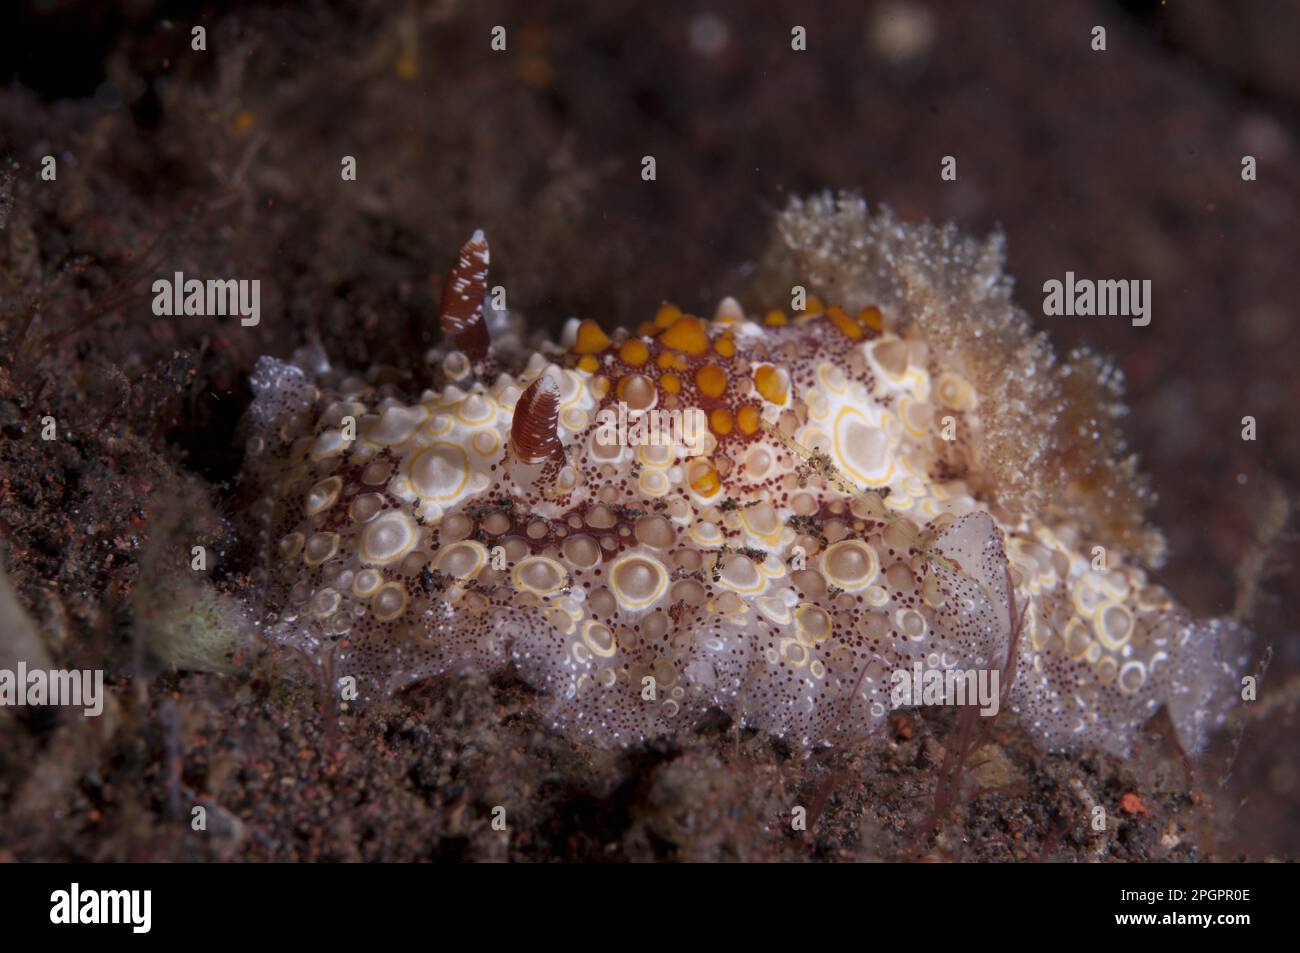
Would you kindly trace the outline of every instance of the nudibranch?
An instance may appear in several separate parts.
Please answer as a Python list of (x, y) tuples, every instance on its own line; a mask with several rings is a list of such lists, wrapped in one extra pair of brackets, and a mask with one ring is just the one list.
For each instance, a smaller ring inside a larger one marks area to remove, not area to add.
[[(443, 673), (508, 668), (547, 696), (550, 723), (600, 745), (623, 745), (681, 730), (710, 707), (807, 747), (876, 737), (888, 721), (893, 673), (914, 668), (1003, 673), (1003, 700), (1042, 746), (1127, 752), (1139, 727), (1165, 705), (1184, 747), (1196, 751), (1233, 703), (1246, 662), (1247, 632), (1231, 619), (1194, 620), (1142, 569), (1160, 565), (1162, 540), (1143, 520), (1149, 497), (1118, 434), (1118, 374), (1083, 351), (1060, 363), (1012, 302), (999, 239), (975, 243), (950, 228), (905, 224), (849, 195), (796, 201), (781, 215), (757, 290), (770, 296), (758, 311), (726, 298), (708, 321), (667, 303), (632, 332), (572, 319), (559, 342), (526, 347), (520, 319), (487, 303), (488, 243), (476, 232), (451, 270), (441, 307), (445, 346), (432, 351), (418, 392), (387, 368), (353, 376), (332, 369), (319, 350), (302, 350), (291, 363), (264, 357), (255, 366), (243, 482), (265, 561), (259, 577), (265, 636), (311, 657), (331, 681), (351, 677), (362, 696), (377, 696)], [(803, 309), (782, 311), (794, 291)]]

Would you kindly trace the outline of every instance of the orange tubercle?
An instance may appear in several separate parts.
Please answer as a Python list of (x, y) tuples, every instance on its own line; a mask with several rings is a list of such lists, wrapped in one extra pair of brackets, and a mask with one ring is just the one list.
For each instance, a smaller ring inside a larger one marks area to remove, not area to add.
[(656, 357), (656, 364), (663, 369), (668, 369), (685, 370), (687, 365), (685, 359), (679, 354), (668, 350), (664, 350)]
[(644, 363), (649, 357), (649, 351), (646, 345), (639, 339), (630, 339), (621, 346), (618, 353), (621, 360), (631, 366), (638, 366)]
[(858, 317), (859, 322), (864, 326), (877, 333), (883, 332), (884, 324), (883, 314), (878, 307), (872, 306), (863, 309), (859, 312)]
[(762, 396), (773, 403), (782, 405), (786, 402), (788, 395), (788, 386), (780, 371), (774, 365), (760, 365), (754, 372), (754, 381), (757, 389)]
[(847, 337), (853, 340), (860, 340), (864, 335), (863, 328), (839, 306), (833, 306), (827, 312), (828, 319)]
[(696, 384), (703, 396), (714, 398), (721, 396), (725, 392), (727, 385), (727, 377), (724, 371), (715, 364), (707, 364), (699, 369), (696, 374)]
[(574, 352), (581, 355), (586, 355), (600, 353), (609, 347), (612, 343), (609, 337), (594, 320), (586, 319), (580, 323), (574, 348)]
[(671, 326), (682, 314), (681, 310), (676, 306), (665, 302), (657, 311), (653, 321), (655, 328), (659, 330), (664, 330)]
[(692, 356), (702, 355), (708, 350), (709, 340), (704, 324), (699, 318), (689, 315), (683, 315), (662, 333), (659, 339), (665, 346)]
[(716, 469), (710, 461), (699, 461), (696, 466), (691, 481), (691, 488), (702, 496), (708, 497), (713, 495), (719, 491), (721, 485), (719, 476)]

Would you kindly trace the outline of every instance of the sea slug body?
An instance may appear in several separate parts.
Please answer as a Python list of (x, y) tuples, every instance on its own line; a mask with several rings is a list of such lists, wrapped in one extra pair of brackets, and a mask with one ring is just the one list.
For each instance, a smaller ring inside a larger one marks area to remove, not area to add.
[[(891, 674), (901, 669), (998, 670), (1009, 679), (1004, 701), (1044, 748), (1128, 751), (1140, 726), (1166, 705), (1184, 748), (1197, 751), (1234, 701), (1247, 660), (1247, 633), (1231, 619), (1194, 620), (1141, 567), (1160, 565), (1163, 541), (1143, 518), (1150, 499), (1118, 434), (1118, 375), (1086, 352), (1060, 363), (1012, 304), (998, 240), (978, 244), (949, 229), (905, 224), (849, 195), (795, 201), (781, 216), (756, 292), (768, 296), (754, 312), (727, 298), (708, 321), (666, 305), (632, 333), (572, 321), (559, 344), (524, 347), (517, 317), (485, 306), (487, 240), (476, 233), (453, 270), (442, 302), (446, 347), (431, 353), (425, 389), (405, 386), (386, 370), (355, 376), (334, 370), (318, 351), (257, 362), (247, 429), (248, 530), (266, 554), (258, 591), (268, 639), (303, 652), (333, 678), (354, 676), (364, 697), (452, 671), (514, 669), (549, 698), (549, 722), (597, 745), (623, 745), (681, 730), (710, 707), (806, 746), (879, 736), (891, 709)], [(796, 284), (808, 291), (801, 313), (778, 310)], [(704, 423), (692, 440), (679, 425), (689, 411)]]

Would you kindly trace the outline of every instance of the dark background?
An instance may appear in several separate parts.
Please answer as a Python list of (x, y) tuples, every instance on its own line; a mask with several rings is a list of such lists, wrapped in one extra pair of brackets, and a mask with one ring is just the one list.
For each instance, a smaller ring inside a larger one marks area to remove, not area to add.
[[(1128, 434), (1160, 498), (1152, 517), (1169, 535), (1169, 562), (1159, 576), (1197, 615), (1224, 614), (1252, 590), (1252, 623), (1273, 655), (1259, 703), (1233, 725), (1240, 744), (1203, 758), (1191, 782), (1155, 753), (1146, 761), (1045, 759), (1006, 739), (1021, 785), (993, 785), (963, 810), (964, 835), (933, 845), (936, 855), (986, 859), (1092, 856), (1096, 846), (1058, 831), (1075, 775), (1116, 798), (1132, 789), (1149, 801), (1120, 857), (1294, 857), (1299, 849), (1294, 539), (1285, 514), (1300, 482), (1296, 301), (1300, 299), (1300, 5), (1293, 3), (624, 3), (80, 3), (34, 0), (5, 4), (0, 24), (0, 544), (8, 574), (61, 660), (112, 659), (120, 673), (141, 672), (132, 597), (169, 505), (215, 539), (226, 539), (241, 451), (235, 437), (253, 359), (316, 340), (343, 367), (387, 362), (418, 373), (420, 352), (436, 340), (436, 294), (458, 247), (479, 226), (491, 239), (493, 274), (535, 328), (554, 328), (574, 314), (612, 326), (645, 320), (665, 297), (698, 312), (745, 286), (774, 210), (809, 190), (851, 188), (913, 220), (953, 220), (969, 232), (1005, 231), (1018, 299), (1061, 351), (1082, 344), (1113, 356), (1128, 381)], [(604, 756), (537, 739), (528, 693), (518, 686), (441, 685), (415, 691), (374, 729), (403, 756), (377, 767), (364, 742), (303, 778), (280, 763), (321, 742), (309, 701), (283, 701), (302, 737), (266, 736), (266, 694), (255, 677), (229, 705), (229, 679), (164, 673), (123, 683), (120, 724), (105, 737), (82, 739), (73, 728), (0, 721), (11, 752), (0, 760), (0, 857), (211, 856), (172, 833), (168, 799), (224, 801), (232, 856), (497, 856), (459, 828), (509, 772), (538, 807), (514, 843), (528, 857), (902, 856), (946, 726), (921, 723), (891, 754), (810, 766), (752, 736), (733, 754), (712, 735), (643, 753)], [(172, 270), (262, 278), (264, 315), (258, 328), (153, 318), (147, 284)], [(1065, 274), (1152, 280), (1154, 322), (1041, 317), (1042, 281)], [(771, 838), (735, 818), (770, 819), (764, 787), (777, 804), (826, 794), (827, 823), (809, 845)], [(223, 774), (206, 739), (219, 736), (268, 772)], [(315, 794), (268, 814), (266, 789), (284, 774)], [(48, 412), (71, 434), (54, 449), (34, 443), (35, 421)], [(447, 710), (461, 711), (467, 739), (439, 734)], [(58, 184), (38, 180), (44, 154), (59, 157)], [(358, 182), (339, 181), (340, 156), (358, 158)], [(243, 582), (234, 550), (221, 581), (234, 590)], [(172, 699), (182, 728), (167, 730), (159, 700)], [(508, 52), (489, 49), (494, 24), (507, 26)], [(190, 50), (189, 28), (207, 27), (207, 52)], [(957, 157), (958, 181), (939, 180), (942, 156)], [(1258, 158), (1258, 182), (1241, 181), (1244, 154)], [(76, 821), (54, 825), (40, 812), (50, 802)], [(1240, 440), (1242, 416), (1258, 419), (1258, 441)], [(789, 49), (793, 25), (807, 28), (808, 51)], [(657, 157), (657, 182), (639, 178), (645, 154)], [(1107, 51), (1090, 49), (1092, 26), (1107, 27)]]

